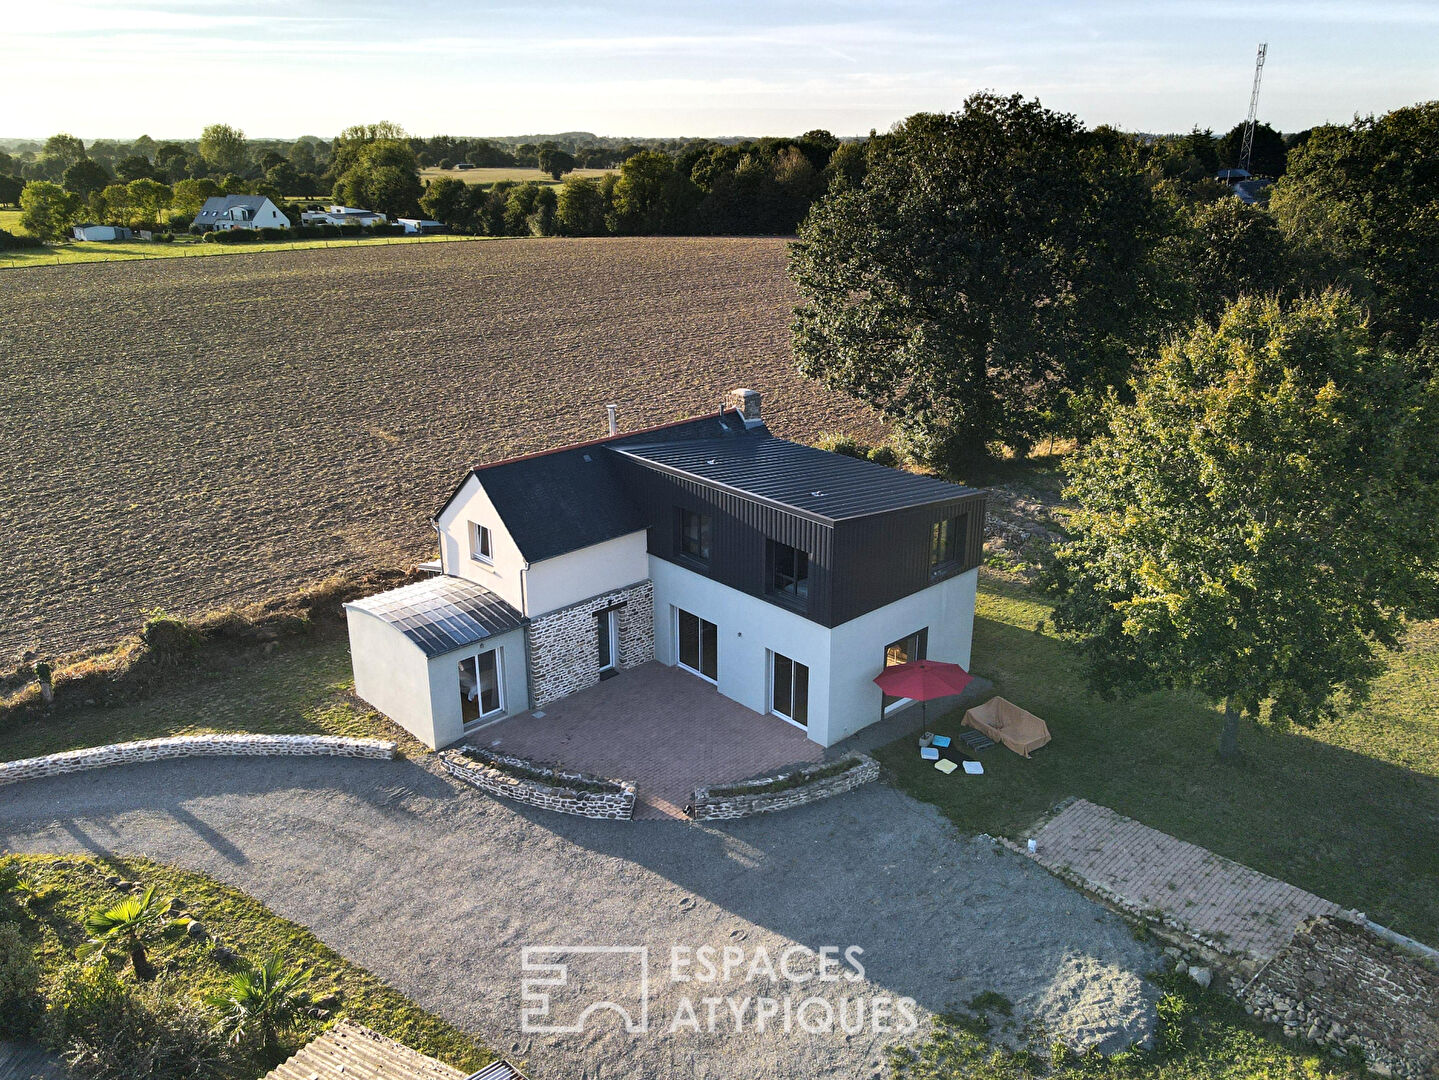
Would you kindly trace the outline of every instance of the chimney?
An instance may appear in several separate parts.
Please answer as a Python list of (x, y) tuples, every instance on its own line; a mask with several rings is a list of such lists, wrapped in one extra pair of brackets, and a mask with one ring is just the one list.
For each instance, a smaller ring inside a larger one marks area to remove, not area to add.
[(609, 435), (613, 436), (617, 434), (617, 404), (612, 403), (606, 405)]
[(762, 423), (761, 414), (761, 395), (754, 390), (739, 388), (730, 391), (727, 400), (727, 406), (740, 413), (747, 428), (756, 426)]

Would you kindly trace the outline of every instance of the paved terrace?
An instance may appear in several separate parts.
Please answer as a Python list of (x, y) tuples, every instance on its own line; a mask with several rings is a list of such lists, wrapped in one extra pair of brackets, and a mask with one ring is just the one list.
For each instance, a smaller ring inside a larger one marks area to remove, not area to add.
[(1037, 831), (1037, 861), (1051, 870), (1078, 878), (1096, 894), (1112, 896), (1135, 911), (1160, 911), (1224, 952), (1267, 962), (1289, 942), (1300, 922), (1313, 915), (1341, 915), (1339, 905), (1085, 800), (1077, 800)]
[(534, 760), (637, 783), (636, 818), (681, 818), (697, 787), (740, 780), (783, 770), (787, 766), (823, 760), (824, 749), (807, 738), (804, 732), (777, 717), (758, 714), (721, 695), (710, 683), (680, 670), (653, 661), (547, 705), (541, 710), (510, 717), (471, 733), (466, 742)]

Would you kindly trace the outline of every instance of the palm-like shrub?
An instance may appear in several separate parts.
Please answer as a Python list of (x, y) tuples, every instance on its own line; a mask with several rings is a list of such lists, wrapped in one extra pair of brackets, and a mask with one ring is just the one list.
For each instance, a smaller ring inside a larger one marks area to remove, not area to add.
[(280, 954), (276, 951), (259, 966), (249, 965), (233, 975), (225, 991), (207, 996), (206, 1003), (218, 1013), (217, 1028), (233, 1044), (258, 1041), (262, 1050), (267, 1052), (273, 1049), (280, 1033), (295, 1028), (309, 999), (304, 992), (312, 976), (308, 970), (286, 966)]
[(152, 981), (157, 971), (148, 959), (145, 944), (163, 932), (166, 927), (173, 900), (155, 898), (155, 886), (149, 886), (139, 898), (131, 897), (110, 908), (90, 913), (84, 924), (92, 938), (77, 950), (81, 960), (99, 955), (108, 956), (119, 953), (128, 958), (139, 981)]

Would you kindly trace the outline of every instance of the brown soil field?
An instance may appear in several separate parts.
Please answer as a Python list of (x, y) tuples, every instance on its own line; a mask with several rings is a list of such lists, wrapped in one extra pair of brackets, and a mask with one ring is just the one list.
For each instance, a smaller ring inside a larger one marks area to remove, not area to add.
[(428, 518), (470, 464), (604, 434), (605, 402), (618, 402), (623, 429), (711, 411), (732, 386), (757, 388), (775, 433), (807, 441), (826, 429), (875, 434), (873, 414), (799, 377), (791, 367), (787, 326), (794, 297), (785, 275), (782, 239), (643, 239), (496, 241), (37, 268), (0, 273), (0, 536), (0, 660), (27, 648), (51, 655), (112, 641), (157, 606), (180, 615), (276, 595), (332, 573), (429, 557), (435, 545)]

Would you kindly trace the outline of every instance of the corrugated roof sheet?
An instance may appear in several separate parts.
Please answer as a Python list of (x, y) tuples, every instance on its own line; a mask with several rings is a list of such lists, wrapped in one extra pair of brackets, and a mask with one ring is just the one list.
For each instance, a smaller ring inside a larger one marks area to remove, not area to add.
[(520, 627), (525, 621), (521, 613), (491, 591), (472, 581), (452, 576), (438, 576), (352, 602), (345, 606), (370, 613), (393, 625), (430, 657), (438, 656)]
[(265, 1080), (467, 1080), (467, 1074), (401, 1044), (350, 1020), (340, 1020), (330, 1030), (313, 1040), (292, 1057), (266, 1075)]
[(940, 502), (975, 493), (973, 489), (765, 435), (768, 437), (704, 439), (681, 442), (663, 442), (617, 446), (614, 450), (629, 457), (831, 521)]

